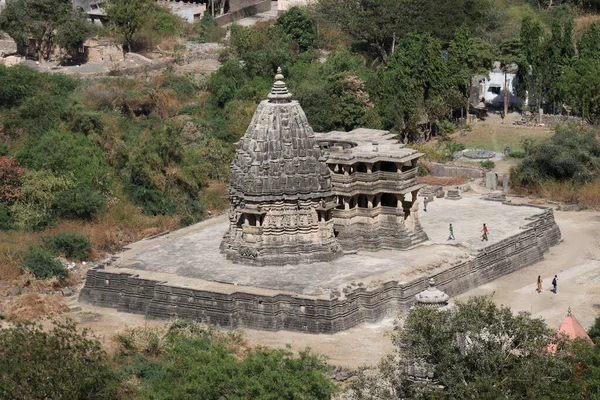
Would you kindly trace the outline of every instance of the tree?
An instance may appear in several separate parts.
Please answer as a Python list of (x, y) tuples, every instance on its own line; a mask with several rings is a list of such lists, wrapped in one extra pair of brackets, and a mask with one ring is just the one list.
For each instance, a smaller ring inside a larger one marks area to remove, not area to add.
[[(554, 399), (577, 398), (580, 389), (574, 378), (575, 365), (568, 355), (568, 344), (561, 338), (557, 338), (541, 319), (533, 319), (528, 313), (522, 312), (515, 315), (509, 308), (496, 305), (491, 299), (484, 297), (474, 297), (465, 302), (458, 302), (456, 312), (438, 310), (425, 306), (419, 306), (410, 312), (403, 326), (397, 325), (392, 338), (396, 352), (383, 360), (377, 373), (359, 380), (352, 390), (362, 394), (362, 399), (396, 399), (400, 398), (423, 399), (520, 399), (539, 398)], [(545, 347), (550, 343), (557, 343), (557, 352), (554, 356)]]
[(519, 79), (528, 84), (522, 85), (517, 94), (522, 98), (528, 97), (529, 102), (528, 104), (534, 108), (533, 112), (537, 115), (543, 99), (545, 76), (545, 65), (546, 61), (545, 56), (546, 37), (543, 24), (532, 10), (527, 10), (523, 18), (520, 33), (520, 39), (523, 49), (523, 64), (519, 64)]
[(135, 42), (136, 35), (142, 28), (146, 22), (149, 14), (153, 8), (154, 4), (152, 0), (110, 0), (105, 9), (106, 14), (108, 19), (118, 34), (122, 35), (123, 49), (124, 53), (130, 52)]
[(2, 364), (0, 371), (0, 397), (7, 400), (28, 399), (107, 399), (116, 397), (117, 379), (115, 371), (109, 363), (99, 341), (91, 336), (88, 330), (79, 331), (72, 322), (63, 323), (55, 322), (52, 328), (47, 331), (36, 325), (30, 323), (11, 326), (0, 330), (0, 357)]
[(600, 58), (600, 24), (597, 22), (590, 25), (583, 33), (579, 42), (578, 47), (578, 52), (579, 58)]
[(457, 29), (448, 49), (448, 69), (455, 86), (460, 90), (464, 97), (466, 112), (466, 118), (468, 119), (470, 104), (470, 97), (473, 77), (476, 75), (487, 75), (491, 69), (495, 60), (495, 55), (492, 46), (486, 42), (476, 37), (472, 37), (470, 31), (465, 24)]
[(401, 39), (398, 43), (394, 52), (387, 61), (386, 65), (379, 70), (376, 79), (370, 85), (371, 92), (386, 129), (394, 129), (403, 135), (405, 141), (414, 139), (419, 126), (429, 122), (426, 110), (429, 104), (430, 111), (434, 110), (433, 104), (445, 93), (449, 86), (447, 65), (442, 58), (441, 42), (428, 34), (411, 34)]
[(298, 45), (301, 51), (305, 51), (312, 47), (316, 39), (316, 25), (306, 8), (293, 7), (278, 17), (274, 25), (280, 27), (284, 33), (291, 37)]
[(570, 9), (563, 7), (557, 7), (552, 10), (551, 35), (547, 44), (547, 56), (544, 64), (546, 68), (546, 89), (548, 93), (548, 98), (553, 104), (553, 110), (555, 113), (558, 103), (559, 111), (562, 107), (560, 105), (561, 100), (560, 91), (558, 85), (563, 69), (572, 64), (575, 54), (575, 47), (573, 35), (574, 29), (574, 17)]
[(524, 64), (523, 59), (522, 46), (519, 39), (513, 38), (511, 39), (507, 39), (501, 42), (498, 47), (498, 59), (500, 62), (501, 68), (504, 74), (504, 115), (508, 115), (509, 97), (509, 89), (507, 86), (507, 74), (512, 67)]
[(4, 31), (18, 43), (28, 43), (32, 41), (40, 60), (50, 58), (58, 36), (60, 46), (71, 47), (74, 40), (81, 43), (90, 35), (89, 25), (80, 13), (74, 12), (71, 0), (8, 0), (5, 8), (0, 15), (0, 30)]
[(70, 10), (71, 18), (66, 19), (66, 21), (57, 32), (56, 38), (56, 42), (60, 47), (65, 49), (69, 54), (73, 55), (79, 48), (83, 47), (83, 43), (93, 34), (93, 25), (89, 22), (88, 22), (83, 14), (76, 10)]
[(600, 317), (596, 317), (594, 324), (587, 332), (590, 337), (592, 340), (597, 346), (600, 345)]

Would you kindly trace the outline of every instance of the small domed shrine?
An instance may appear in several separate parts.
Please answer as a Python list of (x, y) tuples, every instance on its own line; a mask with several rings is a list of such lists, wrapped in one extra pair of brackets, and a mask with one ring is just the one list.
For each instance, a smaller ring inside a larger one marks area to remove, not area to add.
[(337, 205), (332, 199), (330, 171), (325, 162), (325, 158), (305, 115), (299, 103), (291, 99), (291, 95), (283, 81), (284, 77), (279, 68), (269, 98), (260, 103), (246, 132), (239, 142), (231, 168), (229, 193), (230, 197), (229, 227), (221, 244), (221, 250), (231, 261), (257, 265), (276, 265), (306, 263), (331, 260), (342, 255), (342, 249), (335, 239), (332, 211)]
[(423, 291), (415, 295), (415, 305), (422, 305), (431, 307), (442, 310), (451, 310), (455, 307), (450, 301), (450, 296), (435, 287), (435, 281), (432, 277), (429, 281), (429, 287)]

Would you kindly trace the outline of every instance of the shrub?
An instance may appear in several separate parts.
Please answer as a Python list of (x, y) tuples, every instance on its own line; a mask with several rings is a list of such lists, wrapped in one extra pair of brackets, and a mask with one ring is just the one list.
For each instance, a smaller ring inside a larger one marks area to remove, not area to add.
[(444, 134), (451, 133), (457, 130), (457, 126), (453, 123), (447, 120), (442, 120), (439, 124), (439, 129), (441, 134)]
[(21, 178), (25, 170), (25, 169), (20, 166), (19, 162), (15, 159), (4, 156), (0, 158), (0, 202), (10, 204), (20, 195), (20, 187), (22, 183)]
[(47, 250), (39, 246), (30, 246), (28, 249), (23, 251), (21, 265), (22, 269), (29, 271), (38, 279), (45, 279), (55, 277), (62, 280), (68, 276), (68, 272), (61, 262), (55, 259), (55, 257)]
[(0, 357), (2, 364), (0, 371), (0, 399), (86, 399), (95, 400), (116, 398), (118, 383), (118, 377), (102, 349), (99, 341), (90, 335), (88, 330), (79, 331), (72, 322), (65, 323), (54, 322), (50, 331), (44, 331), (41, 326), (30, 323), (20, 324), (0, 330)]
[(191, 41), (201, 43), (216, 42), (224, 38), (226, 34), (226, 29), (219, 26), (213, 17), (209, 14), (205, 14), (194, 26), (193, 31), (193, 35), (188, 39)]
[(106, 203), (105, 197), (99, 193), (83, 188), (82, 189), (65, 191), (58, 193), (54, 201), (53, 206), (58, 216), (66, 219), (83, 220), (92, 221), (96, 216), (104, 207)]
[(92, 245), (88, 236), (73, 232), (61, 232), (54, 235), (42, 238), (42, 240), (46, 249), (56, 256), (61, 255), (68, 259), (87, 260), (91, 256)]
[(170, 89), (174, 91), (179, 98), (184, 99), (189, 98), (198, 92), (198, 88), (193, 80), (185, 76), (178, 76), (169, 74), (166, 75), (162, 84), (162, 87)]
[(11, 230), (15, 228), (14, 221), (11, 214), (10, 209), (8, 205), (4, 203), (0, 203), (0, 230), (3, 231), (7, 231)]
[(524, 151), (520, 151), (516, 150), (518, 151), (511, 151), (507, 156), (508, 158), (523, 159), (527, 156), (527, 153)]
[(105, 188), (109, 172), (104, 156), (101, 150), (91, 142), (89, 138), (81, 134), (59, 131), (50, 131), (38, 138), (30, 138), (22, 149), (17, 152), (17, 159), (26, 167), (30, 169), (50, 171), (57, 176), (72, 176), (77, 187), (99, 188)]
[(534, 187), (547, 180), (555, 180), (561, 182), (571, 182), (577, 184), (585, 184), (594, 181), (600, 174), (600, 143), (596, 131), (592, 129), (582, 129), (577, 126), (559, 126), (552, 137), (538, 143), (523, 143), (527, 156), (522, 163), (511, 171), (511, 179), (516, 186)]
[(231, 340), (219, 338), (210, 331), (205, 331), (192, 338), (175, 333), (168, 333), (169, 344), (163, 359), (164, 365), (157, 365), (146, 360), (141, 364), (138, 356), (130, 371), (143, 373), (135, 377), (142, 381), (142, 388), (141, 398), (171, 398), (176, 399), (191, 398), (206, 399), (215, 398), (260, 399), (276, 398), (289, 399), (295, 398), (318, 399), (330, 399), (337, 387), (325, 377), (329, 369), (322, 359), (310, 354), (308, 350), (299, 352), (297, 357), (288, 350), (261, 348), (246, 351), (243, 357), (236, 357), (234, 344)]
[(31, 230), (43, 230), (54, 223), (56, 216), (52, 208), (58, 193), (62, 192), (71, 188), (73, 183), (68, 179), (57, 177), (48, 171), (43, 170), (39, 171), (26, 171), (22, 178), (23, 182), (20, 195), (16, 202), (11, 207), (11, 212), (16, 224), (19, 228)]
[(485, 161), (480, 162), (480, 166), (483, 168), (490, 170), (496, 167), (494, 162), (490, 160), (487, 160)]

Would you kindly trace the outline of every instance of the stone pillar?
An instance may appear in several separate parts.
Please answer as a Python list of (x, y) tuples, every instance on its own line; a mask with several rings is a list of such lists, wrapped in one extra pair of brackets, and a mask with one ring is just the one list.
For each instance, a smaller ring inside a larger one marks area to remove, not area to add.
[(397, 200), (397, 208), (399, 209), (403, 209), (403, 196), (401, 197), (396, 196)]
[(347, 176), (349, 175), (349, 166), (347, 165), (343, 165), (343, 167), (344, 175)]
[(345, 198), (343, 198), (344, 204), (344, 208), (345, 210), (349, 210), (350, 208), (350, 204), (349, 199)]
[(502, 177), (503, 191), (506, 192), (509, 190), (510, 180), (510, 174), (506, 173)]
[(372, 174), (372, 164), (368, 163), (366, 163), (367, 173), (368, 174)]
[(367, 206), (369, 206), (366, 208), (372, 209), (373, 207), (373, 200), (374, 196), (370, 195), (368, 196), (367, 197), (368, 202)]
[(485, 184), (486, 188), (494, 190), (497, 190), (497, 176), (495, 172), (487, 172), (485, 176)]

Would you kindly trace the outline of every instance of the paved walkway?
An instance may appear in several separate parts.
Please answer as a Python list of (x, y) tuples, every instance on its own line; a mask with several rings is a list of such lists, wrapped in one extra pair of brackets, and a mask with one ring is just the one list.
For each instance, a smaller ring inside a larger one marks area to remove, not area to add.
[[(554, 212), (562, 234), (563, 242), (546, 253), (544, 261), (505, 276), (460, 295), (456, 299), (464, 299), (476, 295), (492, 295), (496, 302), (509, 306), (516, 312), (521, 311), (528, 311), (535, 317), (544, 318), (550, 327), (557, 329), (570, 306), (573, 313), (586, 329), (592, 325), (600, 310), (600, 212)], [(542, 276), (543, 284), (542, 294), (535, 292), (537, 275)], [(558, 286), (557, 295), (551, 292), (552, 287), (551, 282), (555, 274), (558, 275)]]

